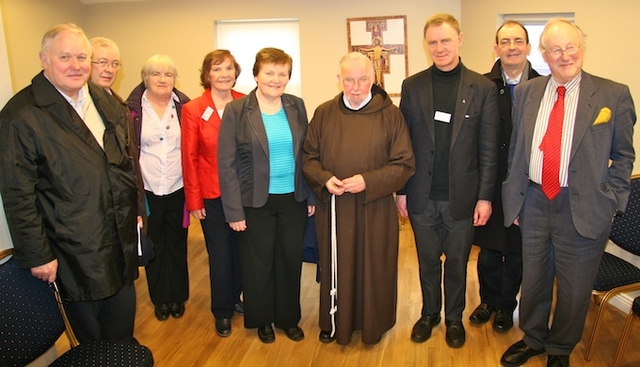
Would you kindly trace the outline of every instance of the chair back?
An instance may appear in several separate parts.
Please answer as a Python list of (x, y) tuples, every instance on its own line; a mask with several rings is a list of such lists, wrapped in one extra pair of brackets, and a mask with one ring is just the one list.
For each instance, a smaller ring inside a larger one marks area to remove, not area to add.
[(65, 329), (64, 323), (59, 310), (52, 290), (48, 284), (32, 276), (30, 270), (21, 268), (15, 258), (11, 258), (8, 262), (0, 265), (0, 366), (24, 366), (37, 358), (53, 346)]
[(631, 185), (630, 194), (626, 210), (624, 216), (614, 219), (609, 237), (612, 242), (635, 255), (640, 256), (640, 175), (634, 175), (631, 180)]

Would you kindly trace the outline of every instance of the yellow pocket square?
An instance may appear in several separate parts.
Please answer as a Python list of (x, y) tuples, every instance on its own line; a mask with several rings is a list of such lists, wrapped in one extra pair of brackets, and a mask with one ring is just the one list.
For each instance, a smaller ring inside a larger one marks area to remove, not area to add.
[(609, 122), (609, 121), (611, 117), (611, 110), (607, 107), (603, 107), (600, 111), (593, 124), (593, 125), (597, 125), (602, 124)]

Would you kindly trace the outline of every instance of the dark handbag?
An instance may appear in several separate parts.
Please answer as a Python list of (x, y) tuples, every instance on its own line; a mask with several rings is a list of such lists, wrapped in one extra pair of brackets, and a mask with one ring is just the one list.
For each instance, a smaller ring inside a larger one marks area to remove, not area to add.
[(138, 241), (137, 244), (138, 254), (139, 266), (147, 266), (154, 256), (154, 251), (153, 249), (154, 245), (152, 240), (147, 236), (145, 232), (141, 230), (139, 223), (137, 226)]

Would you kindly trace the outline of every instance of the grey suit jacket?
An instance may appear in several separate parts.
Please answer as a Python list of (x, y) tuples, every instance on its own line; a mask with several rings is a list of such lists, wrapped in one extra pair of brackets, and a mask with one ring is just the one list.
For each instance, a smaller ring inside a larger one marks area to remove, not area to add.
[[(629, 194), (631, 173), (634, 160), (633, 129), (636, 119), (634, 104), (627, 86), (594, 76), (583, 71), (582, 76), (569, 164), (569, 178), (570, 208), (574, 225), (581, 236), (591, 239), (602, 237), (608, 229), (616, 211), (624, 212)], [(509, 173), (503, 185), (504, 225), (511, 225), (522, 210), (529, 181), (530, 160), (535, 123), (545, 89), (550, 77), (548, 76), (531, 80), (516, 87), (513, 108), (513, 129), (509, 159)], [(600, 115), (604, 108), (610, 109), (612, 115), (608, 121)]]
[[(500, 126), (495, 86), (489, 79), (462, 66), (456, 106), (451, 123), (453, 128), (450, 146), (449, 171), (449, 199), (451, 214), (455, 221), (472, 217), (477, 200), (482, 199), (492, 201), (495, 191), (498, 155), (497, 144)], [(416, 173), (408, 182), (406, 188), (398, 193), (407, 195), (407, 210), (412, 213), (419, 213), (425, 210), (429, 199), (434, 161), (434, 120), (432, 67), (410, 77), (403, 82), (400, 107), (409, 128), (416, 161)]]
[[(245, 219), (243, 207), (261, 208), (266, 202), (269, 194), (269, 152), (266, 132), (257, 100), (254, 90), (245, 97), (232, 101), (226, 106), (220, 129), (218, 145), (218, 164), (221, 195), (226, 222), (237, 222)], [(302, 173), (301, 154), (301, 148), (306, 136), (308, 120), (303, 100), (293, 95), (284, 94), (281, 98), (291, 131), (293, 139), (295, 165), (295, 199), (300, 202), (308, 199), (310, 191)], [(314, 203), (314, 197), (310, 197), (310, 204)]]

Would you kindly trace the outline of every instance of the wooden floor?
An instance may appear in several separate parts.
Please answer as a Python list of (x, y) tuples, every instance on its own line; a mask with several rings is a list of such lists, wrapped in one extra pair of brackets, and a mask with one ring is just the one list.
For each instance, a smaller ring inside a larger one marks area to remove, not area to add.
[[(503, 335), (492, 330), (490, 322), (480, 327), (471, 325), (467, 318), (479, 302), (476, 269), (478, 248), (473, 247), (468, 265), (467, 304), (463, 319), (466, 330), (466, 344), (460, 349), (449, 348), (445, 341), (445, 328), (443, 323), (434, 328), (432, 337), (422, 345), (410, 341), (411, 328), (420, 315), (422, 302), (418, 279), (418, 266), (413, 235), (409, 224), (403, 224), (400, 234), (398, 311), (396, 326), (383, 336), (380, 344), (369, 346), (362, 343), (359, 334), (355, 333), (349, 345), (323, 344), (318, 341), (318, 301), (319, 285), (315, 282), (316, 264), (303, 264), (301, 297), (302, 317), (300, 324), (307, 337), (301, 342), (290, 341), (283, 332), (276, 329), (276, 342), (269, 345), (259, 342), (255, 329), (244, 329), (242, 317), (234, 316), (232, 334), (226, 338), (219, 337), (214, 331), (214, 320), (210, 310), (207, 255), (199, 223), (192, 220), (189, 236), (190, 296), (184, 317), (160, 322), (154, 317), (153, 306), (149, 299), (144, 271), (136, 282), (137, 296), (136, 338), (151, 349), (158, 367), (211, 366), (321, 366), (329, 367), (346, 366), (475, 366), (498, 366), (501, 355), (511, 344), (521, 339), (524, 333), (517, 327), (517, 312), (515, 316), (516, 327)], [(586, 340), (591, 329), (596, 307), (592, 303), (582, 340), (576, 347), (571, 357), (571, 366), (610, 366), (626, 315), (612, 307), (606, 315), (599, 339), (599, 347), (590, 363), (583, 359)], [(640, 366), (640, 324), (634, 326), (622, 366)], [(532, 358), (525, 366), (530, 367), (547, 366), (545, 354)], [(64, 334), (56, 344), (59, 354), (69, 349)]]

